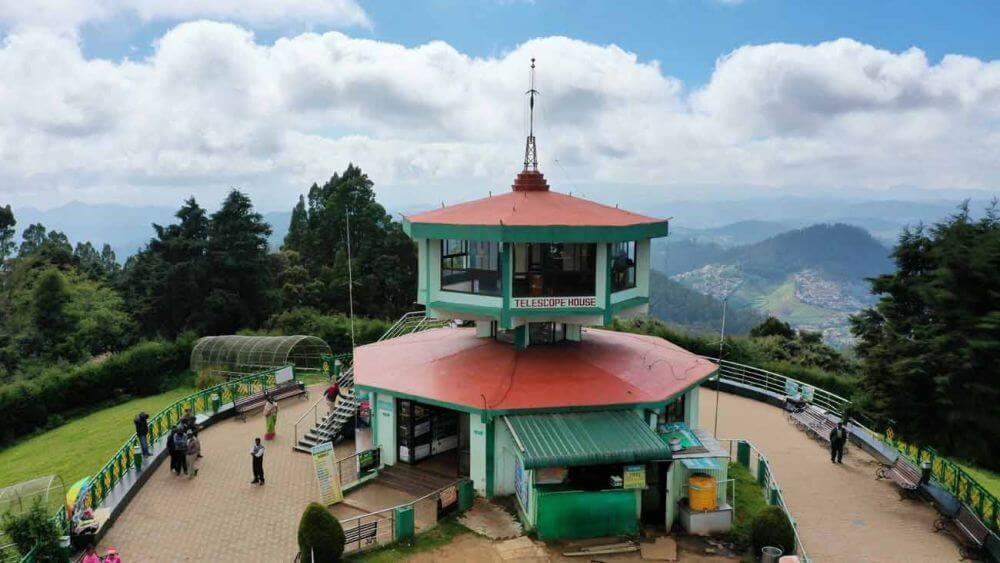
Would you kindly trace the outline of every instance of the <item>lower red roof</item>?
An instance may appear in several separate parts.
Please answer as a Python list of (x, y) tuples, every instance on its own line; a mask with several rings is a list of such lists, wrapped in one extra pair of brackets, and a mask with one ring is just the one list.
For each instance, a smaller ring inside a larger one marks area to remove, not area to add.
[(359, 347), (355, 352), (354, 369), (355, 382), (360, 386), (462, 406), (477, 410), (512, 411), (574, 407), (591, 407), (662, 402), (707, 378), (715, 371), (716, 365), (661, 338), (595, 329), (584, 329), (583, 341), (533, 346), (519, 351), (513, 345), (499, 342), (491, 338), (477, 338), (473, 328), (439, 328)]

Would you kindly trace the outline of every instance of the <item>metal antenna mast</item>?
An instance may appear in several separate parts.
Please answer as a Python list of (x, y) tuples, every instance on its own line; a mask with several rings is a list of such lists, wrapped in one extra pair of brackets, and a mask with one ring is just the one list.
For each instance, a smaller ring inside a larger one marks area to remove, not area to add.
[(540, 93), (534, 87), (534, 80), (535, 58), (531, 58), (530, 83), (530, 88), (526, 93), (529, 97), (529, 130), (526, 142), (524, 166), (524, 171), (529, 171), (537, 172), (538, 168), (537, 153), (534, 134), (533, 136), (533, 119), (534, 97)]

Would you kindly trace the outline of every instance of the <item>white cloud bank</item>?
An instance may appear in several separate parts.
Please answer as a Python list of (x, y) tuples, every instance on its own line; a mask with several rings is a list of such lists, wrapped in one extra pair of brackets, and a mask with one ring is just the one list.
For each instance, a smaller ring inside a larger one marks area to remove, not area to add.
[[(557, 189), (568, 191), (582, 185), (588, 196), (614, 200), (659, 199), (691, 187), (835, 189), (845, 188), (880, 189), (901, 185), (923, 188), (997, 188), (1000, 180), (1000, 62), (951, 55), (932, 65), (918, 48), (895, 54), (847, 39), (809, 46), (782, 44), (743, 47), (720, 59), (708, 85), (691, 93), (659, 67), (621, 49), (559, 37), (531, 40), (499, 58), (473, 58), (439, 41), (416, 47), (352, 38), (340, 33), (304, 34), (265, 45), (255, 43), (252, 33), (236, 25), (201, 21), (181, 24), (162, 36), (148, 60), (115, 62), (85, 58), (73, 37), (31, 28), (10, 33), (0, 48), (0, 194), (24, 204), (47, 205), (71, 199), (176, 202), (181, 195), (215, 193), (231, 185), (246, 187), (264, 207), (286, 207), (310, 182), (323, 180), (352, 161), (361, 165), (383, 189), (381, 197), (393, 205), (458, 200), (508, 187), (522, 158), (528, 58), (538, 57), (541, 116), (537, 128), (541, 165)], [(600, 194), (596, 185), (625, 186)]]
[(57, 31), (74, 33), (81, 25), (109, 20), (117, 16), (134, 16), (145, 22), (163, 20), (177, 21), (201, 18), (230, 20), (263, 27), (286, 24), (319, 24), (337, 26), (371, 26), (368, 16), (355, 0), (0, 0), (0, 22), (16, 29), (39, 27)]

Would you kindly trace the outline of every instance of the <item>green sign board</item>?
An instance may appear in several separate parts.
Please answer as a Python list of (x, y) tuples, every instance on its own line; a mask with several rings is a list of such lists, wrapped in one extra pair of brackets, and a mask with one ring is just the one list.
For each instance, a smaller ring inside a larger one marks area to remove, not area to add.
[(646, 480), (645, 465), (630, 465), (624, 467), (623, 482), (623, 489), (642, 489), (646, 488)]

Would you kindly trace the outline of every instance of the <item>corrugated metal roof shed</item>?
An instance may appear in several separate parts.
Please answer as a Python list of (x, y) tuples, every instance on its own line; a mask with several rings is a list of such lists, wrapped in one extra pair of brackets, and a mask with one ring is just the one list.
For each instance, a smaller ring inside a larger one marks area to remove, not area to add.
[(643, 421), (635, 411), (593, 411), (588, 412), (520, 415), (505, 417), (519, 445), (523, 447), (524, 465), (527, 469), (546, 467), (592, 465), (619, 463), (630, 463), (670, 459), (670, 449)]

